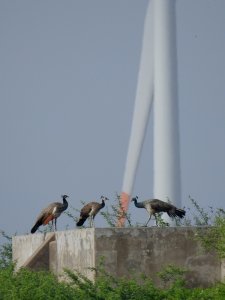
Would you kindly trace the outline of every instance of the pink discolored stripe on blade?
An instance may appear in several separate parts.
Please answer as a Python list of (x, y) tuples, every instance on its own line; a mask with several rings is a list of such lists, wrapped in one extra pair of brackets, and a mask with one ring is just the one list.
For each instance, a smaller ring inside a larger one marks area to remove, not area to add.
[(126, 219), (124, 215), (124, 213), (126, 213), (128, 209), (130, 199), (130, 195), (124, 192), (122, 192), (120, 198), (121, 206), (120, 217), (118, 219), (117, 223), (117, 227), (124, 227)]

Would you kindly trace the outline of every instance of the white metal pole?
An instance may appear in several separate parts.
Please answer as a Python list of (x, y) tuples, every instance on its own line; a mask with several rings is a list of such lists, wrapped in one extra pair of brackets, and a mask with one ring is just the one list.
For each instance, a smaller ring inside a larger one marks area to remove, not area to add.
[[(179, 207), (181, 206), (181, 193), (180, 170), (179, 142), (178, 109), (177, 82), (176, 28), (175, 0), (154, 0), (154, 143), (154, 193), (154, 197), (165, 201), (169, 199), (173, 204)], [(170, 223), (170, 219), (165, 216), (165, 220)]]

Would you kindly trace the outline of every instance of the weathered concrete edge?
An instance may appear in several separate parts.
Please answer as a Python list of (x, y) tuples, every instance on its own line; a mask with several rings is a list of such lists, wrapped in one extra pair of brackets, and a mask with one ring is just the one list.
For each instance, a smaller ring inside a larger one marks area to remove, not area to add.
[[(27, 260), (21, 267), (27, 268), (31, 268), (38, 263), (40, 256), (47, 252), (48, 255), (49, 251), (49, 246), (50, 242), (55, 241), (55, 233), (50, 233), (46, 239), (44, 241), (36, 250)], [(48, 263), (47, 261), (46, 263)]]
[[(116, 268), (118, 261), (118, 255), (114, 248), (117, 245), (112, 246), (113, 239), (110, 238), (115, 235), (120, 239), (131, 233), (134, 239), (130, 249), (138, 250), (140, 252), (137, 240), (141, 234), (147, 237), (144, 242), (145, 246), (143, 252), (145, 259), (148, 259), (148, 255), (153, 249), (151, 244), (152, 238), (160, 233), (162, 242), (167, 235), (167, 231), (172, 231), (174, 236), (178, 233), (185, 234), (180, 236), (188, 237), (189, 228), (191, 232), (192, 240), (195, 231), (194, 228), (184, 227), (186, 228), (171, 228), (167, 229), (157, 228), (137, 228), (92, 228), (92, 249), (95, 251), (91, 253), (91, 257), (93, 257), (93, 263), (83, 265), (82, 269), (86, 272), (89, 267), (97, 267), (98, 258), (108, 253), (110, 253), (110, 259), (107, 263), (112, 269), (112, 264)], [(91, 229), (87, 228), (84, 228), (80, 229), (71, 230), (63, 232), (56, 232), (55, 235), (56, 243), (54, 240), (49, 242), (47, 249), (47, 253), (39, 255), (36, 261), (34, 260), (31, 268), (37, 269), (43, 268), (43, 265), (47, 267), (57, 275), (63, 272), (64, 264), (58, 269), (57, 243), (60, 246), (57, 241), (57, 236), (65, 236), (65, 240), (69, 239), (69, 243), (62, 243), (61, 246), (60, 255), (64, 253), (64, 259), (66, 259), (66, 267), (73, 267), (70, 269), (77, 269), (76, 256), (72, 264), (67, 260), (68, 256), (73, 256), (78, 248), (82, 250), (84, 245), (84, 240), (79, 238)], [(21, 262), (19, 268), (24, 266), (26, 262), (30, 268), (29, 261), (35, 254), (44, 244), (52, 233), (46, 233), (48, 234), (28, 235), (19, 237), (18, 235), (14, 240), (21, 240), (18, 244), (20, 253), (25, 251), (26, 253), (29, 248), (28, 254), (32, 248), (33, 250), (28, 257), (20, 260)], [(199, 249), (195, 254), (191, 256), (191, 262), (193, 266), (193, 275), (199, 267), (201, 268), (203, 260), (202, 253), (198, 253)], [(217, 280), (223, 280), (225, 273), (225, 262), (220, 259), (218, 263), (218, 274)], [(84, 251), (81, 251), (77, 259), (83, 262)], [(36, 238), (38, 239), (37, 246), (33, 247), (32, 246)], [(68, 246), (72, 246), (72, 253)], [(99, 249), (99, 241), (100, 243), (102, 249)], [(26, 240), (30, 242), (24, 244)], [(76, 247), (82, 244), (82, 247)], [(122, 246), (123, 253), (125, 249)], [(199, 260), (199, 264), (195, 265)], [(189, 260), (184, 263), (190, 262)], [(72, 238), (69, 238), (70, 234)]]

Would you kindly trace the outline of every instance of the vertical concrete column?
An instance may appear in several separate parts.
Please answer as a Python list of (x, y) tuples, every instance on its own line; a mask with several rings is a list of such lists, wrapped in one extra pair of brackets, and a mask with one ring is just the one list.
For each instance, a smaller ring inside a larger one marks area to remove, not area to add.
[(225, 282), (225, 259), (221, 259), (221, 282)]
[(49, 243), (49, 271), (54, 272), (52, 273), (57, 274), (57, 242), (55, 241), (53, 241)]

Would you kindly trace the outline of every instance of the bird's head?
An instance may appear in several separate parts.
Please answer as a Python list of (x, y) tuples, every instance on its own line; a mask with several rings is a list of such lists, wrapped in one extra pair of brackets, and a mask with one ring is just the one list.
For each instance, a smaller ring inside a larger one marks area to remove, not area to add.
[(133, 198), (132, 197), (131, 201), (137, 202), (138, 198), (138, 196), (137, 196)]
[(107, 197), (103, 196), (101, 196), (101, 200), (104, 201), (109, 200)]
[(69, 197), (68, 195), (61, 195), (62, 198), (65, 199)]

